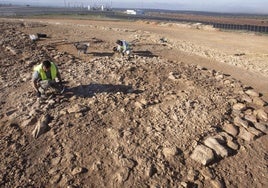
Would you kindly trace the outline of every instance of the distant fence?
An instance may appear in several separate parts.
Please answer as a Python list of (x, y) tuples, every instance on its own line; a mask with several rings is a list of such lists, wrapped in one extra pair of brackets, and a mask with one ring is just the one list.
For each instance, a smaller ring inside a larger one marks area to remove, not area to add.
[(152, 20), (163, 21), (176, 22), (199, 23), (214, 26), (212, 27), (217, 28), (229, 30), (242, 30), (255, 32), (268, 33), (268, 26), (252, 25), (241, 24), (221, 23), (214, 22), (208, 21), (195, 20), (176, 18), (172, 18), (157, 16), (145, 15), (147, 14), (141, 15), (131, 15), (119, 13), (115, 11), (88, 11), (87, 9), (73, 8), (71, 9), (63, 8), (41, 7), (0, 7), (0, 16), (9, 17), (16, 17), (35, 15), (63, 14), (66, 15), (71, 14), (94, 15), (100, 15), (112, 18), (127, 19), (131, 19), (135, 20), (139, 19), (146, 20)]
[(264, 26), (250, 25), (246, 25), (230, 24), (214, 23), (212, 24), (214, 28), (217, 28), (229, 30), (242, 30), (251, 31), (255, 32), (268, 33), (268, 26)]
[[(247, 31), (264, 33), (268, 33), (268, 26), (251, 25), (243, 24), (229, 24), (213, 22), (208, 21), (192, 20), (176, 18), (169, 18), (153, 16), (148, 16), (144, 15), (140, 16), (136, 15), (127, 15), (128, 19), (144, 19), (159, 20), (175, 22), (182, 22), (195, 23), (199, 23), (207, 25), (211, 25), (215, 28), (217, 28), (229, 30), (243, 30)], [(122, 15), (121, 16), (115, 15), (114, 15), (112, 16), (117, 17), (127, 17)]]

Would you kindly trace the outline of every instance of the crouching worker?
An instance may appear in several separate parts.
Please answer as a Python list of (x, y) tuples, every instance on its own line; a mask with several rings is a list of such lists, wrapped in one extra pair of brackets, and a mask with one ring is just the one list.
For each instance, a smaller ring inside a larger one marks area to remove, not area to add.
[(32, 83), (37, 93), (37, 97), (45, 96), (46, 92), (46, 91), (51, 89), (54, 92), (59, 93), (63, 93), (64, 89), (59, 71), (57, 67), (54, 63), (47, 60), (45, 60), (40, 64), (35, 67), (34, 68), (34, 72), (32, 78)]
[(129, 57), (131, 53), (131, 47), (129, 43), (124, 40), (117, 40), (116, 43), (118, 46), (113, 48), (114, 53), (115, 52), (118, 52), (124, 56), (126, 53)]

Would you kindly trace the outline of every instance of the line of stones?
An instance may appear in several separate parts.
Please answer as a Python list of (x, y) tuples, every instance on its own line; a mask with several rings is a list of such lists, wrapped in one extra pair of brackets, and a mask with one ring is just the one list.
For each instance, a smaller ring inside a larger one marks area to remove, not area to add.
[[(268, 120), (268, 116), (263, 107), (268, 104), (260, 98), (260, 94), (256, 92), (252, 89), (249, 89), (244, 92), (242, 99), (243, 102), (235, 102), (232, 107), (232, 114), (234, 115), (233, 122), (229, 122), (224, 124), (221, 132), (214, 136), (210, 136), (204, 139), (201, 143), (196, 146), (190, 156), (194, 160), (204, 165), (209, 165), (214, 163), (229, 156), (240, 149), (238, 142), (237, 144), (237, 139), (241, 139), (247, 142), (250, 142), (260, 137), (268, 132), (268, 126), (267, 124)], [(251, 106), (256, 106), (261, 108), (256, 110)]]

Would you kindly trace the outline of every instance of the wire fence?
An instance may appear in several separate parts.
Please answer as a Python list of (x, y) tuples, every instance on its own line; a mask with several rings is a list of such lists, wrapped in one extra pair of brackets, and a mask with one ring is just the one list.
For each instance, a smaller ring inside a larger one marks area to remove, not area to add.
[(268, 33), (268, 26), (263, 26), (251, 25), (247, 25), (231, 24), (215, 23), (212, 24), (214, 28), (217, 28), (229, 30), (242, 30), (251, 31), (255, 32)]

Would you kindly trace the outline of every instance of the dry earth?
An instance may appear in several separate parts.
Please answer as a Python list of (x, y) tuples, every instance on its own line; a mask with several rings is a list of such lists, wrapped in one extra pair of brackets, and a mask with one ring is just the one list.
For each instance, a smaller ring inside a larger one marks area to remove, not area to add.
[(267, 26), (268, 22), (267, 17), (263, 15), (264, 16), (242, 15), (236, 15), (212, 14), (203, 14), (200, 12), (199, 14), (193, 13), (187, 12), (189, 13), (181, 13), (183, 14), (178, 13), (174, 13), (156, 12), (148, 12), (147, 15), (170, 19), (174, 18), (176, 19), (192, 21), (197, 22), (208, 23), (215, 22), (213, 23), (237, 24), (244, 25), (251, 24), (249, 25)]
[[(0, 187), (164, 187), (268, 187), (268, 148), (267, 139), (268, 120), (267, 116), (268, 82), (268, 36), (250, 33), (217, 31), (207, 26), (169, 23), (96, 20), (42, 19), (15, 20), (1, 19), (0, 39), (1, 71), (0, 85), (1, 109), (0, 147), (1, 151), (0, 176)], [(63, 95), (53, 95), (47, 99), (37, 99), (30, 84), (32, 70), (33, 66), (41, 62), (44, 58), (50, 58), (58, 65), (67, 88)], [(112, 48), (117, 38), (123, 38), (133, 43), (133, 55), (129, 60), (112, 53)], [(89, 53), (79, 56), (73, 45), (74, 42), (90, 42)], [(29, 34), (44, 33), (49, 36), (34, 43), (29, 38)]]

